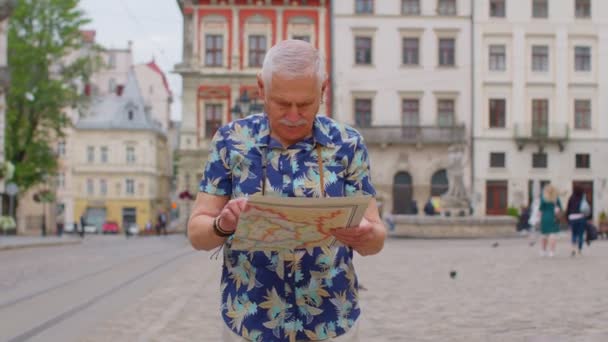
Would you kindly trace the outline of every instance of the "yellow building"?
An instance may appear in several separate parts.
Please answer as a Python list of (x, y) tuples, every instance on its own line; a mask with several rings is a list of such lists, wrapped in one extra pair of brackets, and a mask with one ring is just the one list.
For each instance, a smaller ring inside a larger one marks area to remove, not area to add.
[(144, 229), (147, 223), (154, 225), (160, 212), (166, 213), (168, 219), (171, 163), (166, 132), (159, 122), (153, 120), (143, 99), (134, 72), (131, 71), (121, 96), (114, 93), (92, 101), (89, 116), (79, 120), (75, 127), (72, 149), (73, 153), (72, 177), (74, 193), (74, 222), (80, 222), (80, 217), (84, 216), (87, 225), (95, 225), (99, 231), (104, 222), (111, 221), (117, 222), (121, 230), (135, 224), (140, 230)]

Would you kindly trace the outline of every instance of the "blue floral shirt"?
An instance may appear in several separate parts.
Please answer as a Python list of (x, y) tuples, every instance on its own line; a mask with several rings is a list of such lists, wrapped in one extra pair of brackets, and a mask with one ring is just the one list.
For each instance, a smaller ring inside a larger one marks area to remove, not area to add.
[[(358, 301), (358, 280), (354, 269), (352, 249), (339, 243), (327, 247), (271, 252), (244, 252), (231, 249), (231, 238), (225, 244), (223, 269), (221, 282), (222, 302), (221, 308), (223, 319), (232, 331), (248, 340), (261, 342), (322, 340), (342, 335), (352, 327), (360, 313)], [(212, 141), (209, 157), (200, 184), (200, 191), (214, 195), (237, 197), (262, 193), (263, 174), (262, 169), (264, 154), (267, 161), (265, 195), (288, 197), (322, 197), (316, 144), (320, 144), (323, 163), (325, 196), (334, 197), (368, 194), (376, 195), (370, 180), (368, 153), (358, 132), (327, 117), (316, 116), (311, 137), (286, 148), (270, 136), (268, 120), (264, 114), (257, 114), (231, 123), (219, 129)]]

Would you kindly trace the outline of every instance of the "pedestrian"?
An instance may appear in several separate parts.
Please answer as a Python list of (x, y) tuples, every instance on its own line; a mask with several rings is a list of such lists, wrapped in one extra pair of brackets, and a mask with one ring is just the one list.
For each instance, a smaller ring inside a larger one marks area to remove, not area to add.
[(553, 185), (547, 184), (543, 189), (543, 193), (541, 196), (539, 209), (540, 215), (541, 245), (541, 256), (546, 256), (553, 257), (555, 253), (557, 236), (559, 232), (559, 224), (556, 218), (559, 213), (562, 209), (562, 207), (557, 190)]
[(83, 213), (80, 217), (80, 237), (84, 239), (85, 231), (86, 222), (85, 217)]
[(326, 116), (317, 116), (328, 83), (323, 60), (318, 51), (309, 43), (299, 40), (280, 41), (268, 51), (257, 79), (260, 97), (264, 99), (265, 113), (251, 115), (219, 128), (210, 145), (210, 151), (188, 226), (188, 236), (195, 249), (210, 250), (223, 245), (223, 268), (221, 284), (221, 314), (225, 322), (223, 341), (359, 341), (358, 332), (360, 309), (358, 290), (358, 280), (353, 264), (354, 251), (363, 256), (376, 254), (382, 250), (387, 232), (380, 218), (375, 198), (371, 200), (359, 227), (342, 228), (331, 231), (337, 241), (326, 247), (267, 252), (237, 251), (231, 249), (232, 237), (248, 195), (295, 197), (332, 197), (366, 195), (375, 196), (376, 192), (371, 182), (367, 149), (357, 131)]
[(520, 211), (518, 219), (517, 227), (517, 231), (521, 232), (525, 232), (527, 233), (530, 228), (529, 220), (530, 218), (530, 213), (529, 206), (525, 206), (523, 204), (520, 208)]
[(157, 216), (157, 221), (155, 225), (155, 228), (157, 236), (159, 236), (161, 235), (162, 225), (162, 221), (161, 214), (159, 211), (159, 214)]
[(430, 196), (423, 209), (426, 215), (428, 216), (432, 216), (436, 214), (435, 208), (433, 204), (432, 199)]
[(161, 211), (160, 216), (161, 231), (163, 235), (167, 235), (167, 217), (164, 211)]
[(583, 236), (586, 228), (587, 222), (591, 214), (590, 206), (586, 199), (584, 191), (582, 187), (575, 185), (573, 188), (573, 193), (569, 198), (566, 213), (569, 225), (571, 229), (572, 237), (571, 239), (572, 243), (572, 247), (571, 256), (581, 255), (583, 246)]

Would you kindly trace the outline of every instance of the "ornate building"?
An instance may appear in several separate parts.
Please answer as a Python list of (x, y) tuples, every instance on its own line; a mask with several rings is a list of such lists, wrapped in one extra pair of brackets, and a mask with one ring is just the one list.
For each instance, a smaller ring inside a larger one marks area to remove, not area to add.
[(471, 110), (471, 0), (436, 0), (334, 0), (333, 36), (341, 38), (334, 40), (333, 49), (336, 61), (333, 78), (336, 119), (352, 125), (361, 132), (369, 149), (372, 177), (383, 213), (414, 214), (417, 208), (420, 214), (425, 203), (430, 197), (451, 196), (451, 203), (468, 209), (468, 194), (461, 190), (470, 188), (471, 170), (469, 161)]
[[(175, 71), (182, 76), (183, 88), (183, 108), (178, 155), (179, 159), (177, 183), (178, 191), (196, 194), (203, 164), (207, 156), (208, 144), (219, 126), (251, 113), (264, 111), (262, 101), (258, 98), (256, 76), (260, 71), (265, 54), (276, 42), (286, 39), (300, 39), (308, 41), (319, 49), (326, 57), (329, 76), (331, 63), (330, 48), (330, 1), (320, 0), (223, 0), (177, 0), (184, 18), (183, 51), (183, 62), (175, 66)], [(321, 114), (330, 113), (331, 104), (327, 99)], [(187, 215), (187, 204), (182, 203), (182, 218)], [(332, 95), (326, 94), (328, 100)]]

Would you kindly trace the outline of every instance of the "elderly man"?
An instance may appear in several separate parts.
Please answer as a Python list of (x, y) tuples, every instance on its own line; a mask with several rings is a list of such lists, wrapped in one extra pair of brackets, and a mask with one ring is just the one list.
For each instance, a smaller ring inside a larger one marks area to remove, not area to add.
[(265, 102), (265, 113), (249, 116), (220, 128), (213, 139), (210, 154), (200, 184), (200, 188), (188, 226), (188, 235), (195, 249), (210, 250), (220, 246), (225, 246), (221, 290), (221, 312), (225, 322), (224, 341), (357, 341), (357, 320), (360, 314), (358, 299), (358, 282), (353, 263), (353, 250), (362, 255), (374, 255), (382, 250), (387, 232), (379, 216), (376, 203), (373, 198), (359, 226), (334, 230), (333, 234), (338, 242), (328, 247), (270, 252), (245, 252), (231, 249), (231, 237), (236, 229), (240, 214), (245, 208), (247, 195), (258, 194), (266, 196), (304, 197), (376, 195), (370, 180), (368, 153), (358, 132), (329, 118), (317, 115), (327, 84), (324, 62), (318, 51), (307, 42), (286, 39), (270, 49), (264, 59), (262, 71), (258, 78), (259, 91)]

